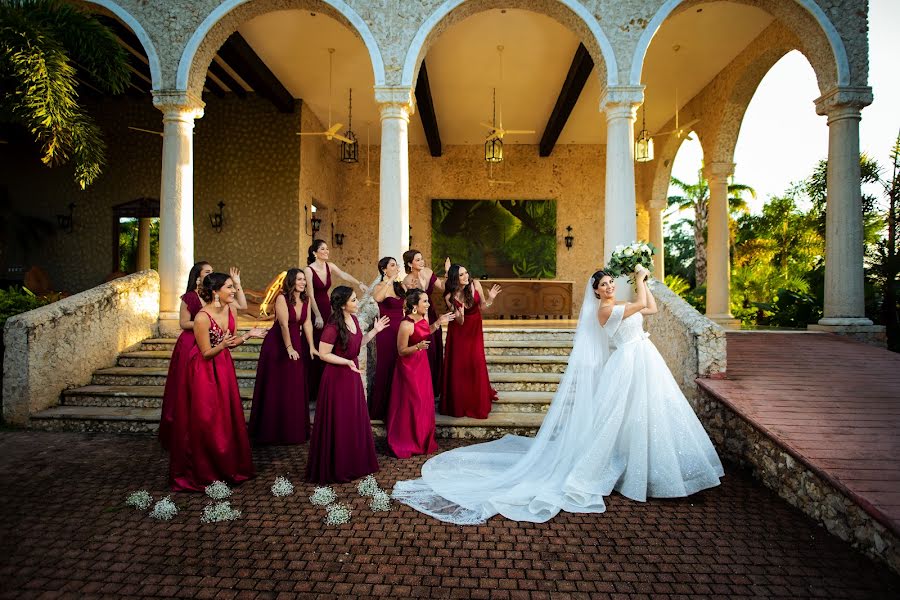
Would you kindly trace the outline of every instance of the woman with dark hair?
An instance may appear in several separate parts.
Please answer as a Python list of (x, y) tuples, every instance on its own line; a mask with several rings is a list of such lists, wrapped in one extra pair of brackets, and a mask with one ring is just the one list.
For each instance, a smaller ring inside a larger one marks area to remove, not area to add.
[[(435, 289), (445, 290), (445, 278), (439, 278), (430, 268), (426, 267), (422, 253), (414, 248), (403, 253), (404, 268), (407, 274), (403, 282), (407, 289), (420, 289), (426, 292), (430, 298)], [(432, 336), (428, 351), (428, 356), (432, 379), (432, 385), (435, 396), (440, 393), (441, 377), (443, 358), (443, 340), (442, 329), (437, 329)], [(438, 319), (434, 305), (429, 307), (428, 317), (429, 323), (433, 323)], [(449, 270), (451, 263), (450, 258), (446, 256), (444, 268), (445, 275)]]
[[(341, 269), (335, 264), (328, 261), (330, 251), (326, 242), (320, 239), (314, 239), (308, 250), (307, 266), (304, 270), (308, 284), (312, 289), (310, 296), (310, 317), (313, 322), (313, 334), (315, 346), (318, 347), (324, 325), (329, 322), (331, 314), (329, 291), (332, 286), (332, 271), (339, 277), (352, 283), (364, 293), (368, 291), (367, 287), (358, 280)], [(316, 397), (319, 383), (325, 366), (319, 361), (313, 361), (310, 376), (310, 391), (312, 399)]]
[(175, 407), (178, 401), (178, 396), (186, 390), (185, 376), (190, 348), (196, 343), (193, 332), (193, 322), (196, 315), (204, 305), (200, 295), (203, 279), (214, 270), (207, 261), (201, 261), (194, 264), (189, 273), (186, 291), (181, 297), (179, 316), (179, 324), (182, 330), (174, 346), (171, 356), (164, 388), (158, 436), (162, 447), (168, 451), (175, 417)]
[(320, 359), (326, 363), (318, 393), (306, 475), (307, 481), (317, 483), (343, 483), (379, 471), (373, 439), (357, 357), (361, 348), (387, 326), (387, 317), (382, 317), (373, 323), (373, 329), (364, 335), (355, 314), (358, 310), (357, 298), (352, 288), (338, 285), (331, 294), (331, 319), (324, 329), (318, 351)]
[(399, 327), (396, 348), (399, 355), (394, 372), (386, 425), (388, 446), (396, 457), (403, 459), (416, 455), (436, 452), (434, 400), (427, 354), (432, 334), (454, 318), (453, 312), (444, 314), (434, 323), (430, 324), (427, 316), (430, 306), (428, 294), (420, 289), (412, 289), (406, 295), (404, 305), (405, 317)]
[(444, 297), (449, 309), (456, 317), (449, 323), (442, 376), (442, 391), (440, 401), (440, 412), (445, 415), (485, 419), (490, 412), (492, 401), (496, 400), (498, 394), (491, 387), (485, 358), (481, 308), (490, 306), (502, 288), (496, 284), (485, 294), (479, 281), (471, 278), (465, 267), (454, 264), (449, 268)]
[(372, 298), (378, 303), (380, 316), (389, 318), (388, 326), (376, 336), (376, 352), (375, 373), (372, 391), (369, 397), (369, 415), (371, 419), (384, 420), (387, 415), (394, 369), (397, 358), (397, 334), (403, 315), (403, 305), (406, 292), (402, 284), (396, 280), (399, 272), (399, 267), (394, 257), (383, 257), (377, 265), (382, 279), (373, 287)]
[(170, 468), (170, 484), (173, 491), (203, 491), (206, 485), (218, 480), (236, 484), (255, 476), (236, 374), (230, 351), (253, 337), (264, 337), (265, 330), (254, 328), (242, 336), (235, 336), (236, 290), (233, 278), (223, 273), (211, 273), (205, 277), (199, 294), (205, 305), (194, 318), (193, 330), (196, 343), (190, 350), (186, 379), (188, 387), (185, 401), (177, 404), (174, 430), (171, 439)]
[(306, 278), (302, 269), (292, 268), (287, 271), (283, 286), (282, 293), (276, 297), (275, 304), (276, 325), (271, 328), (263, 341), (258, 362), (249, 429), (251, 438), (258, 444), (299, 444), (307, 441), (310, 433), (308, 380), (310, 362), (316, 353), (313, 340)]

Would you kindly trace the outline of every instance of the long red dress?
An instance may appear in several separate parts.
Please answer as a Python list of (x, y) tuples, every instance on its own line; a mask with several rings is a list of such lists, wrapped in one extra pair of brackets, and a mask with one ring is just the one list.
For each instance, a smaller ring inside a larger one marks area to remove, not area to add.
[[(326, 262), (326, 281), (322, 282), (318, 275), (311, 265), (313, 294), (324, 323), (328, 324), (331, 314), (331, 308), (329, 292), (332, 282), (330, 268)], [(311, 365), (309, 381), (309, 398), (317, 398), (319, 385), (324, 369), (324, 362), (317, 358), (312, 360)], [(323, 330), (313, 327), (313, 339), (317, 350)], [(309, 316), (314, 319), (314, 313)]]
[[(387, 432), (387, 444), (397, 458), (405, 459), (418, 454), (430, 454), (439, 450), (435, 438), (435, 423), (434, 400), (428, 356), (426, 352), (418, 351), (406, 356), (398, 356), (394, 371), (393, 382), (386, 424)], [(414, 329), (409, 338), (408, 345), (412, 346), (431, 337), (430, 326), (427, 317), (414, 322)], [(406, 316), (405, 321), (413, 322), (410, 318)]]
[(309, 349), (302, 328), (308, 317), (309, 303), (304, 301), (299, 310), (299, 317), (295, 305), (288, 306), (288, 327), (292, 346), (300, 355), (298, 360), (291, 360), (285, 347), (281, 329), (277, 321), (268, 332), (262, 344), (258, 365), (249, 428), (251, 438), (258, 444), (301, 444), (309, 439), (310, 432), (308, 383), (310, 365)]
[(372, 391), (369, 398), (369, 415), (371, 419), (385, 420), (388, 412), (388, 404), (391, 397), (391, 386), (395, 364), (397, 360), (397, 339), (400, 323), (403, 319), (403, 310), (404, 300), (399, 298), (387, 297), (382, 301), (378, 303), (380, 315), (390, 317), (390, 322), (386, 328), (376, 335), (376, 354), (375, 373)]
[[(210, 360), (204, 358), (196, 343), (191, 349), (187, 370), (188, 391), (185, 402), (180, 402), (176, 408), (175, 428), (171, 437), (170, 468), (170, 484), (173, 491), (203, 491), (205, 486), (216, 480), (237, 484), (255, 476), (247, 430), (233, 360), (229, 349), (224, 349)], [(214, 346), (221, 342), (225, 334), (210, 314), (210, 343)], [(229, 311), (229, 331), (233, 334), (235, 327), (234, 315)]]
[[(361, 377), (347, 366), (326, 363), (319, 389), (309, 452), (306, 477), (310, 483), (342, 483), (354, 480), (379, 470)], [(332, 323), (326, 325), (322, 333), (322, 341), (334, 345), (333, 354), (357, 362), (363, 336), (358, 320), (353, 317), (357, 333), (350, 334), (346, 349), (338, 346), (338, 327)]]
[[(170, 447), (170, 442), (179, 397), (184, 397), (187, 387), (186, 374), (190, 350), (195, 344), (195, 338), (192, 328), (181, 332), (174, 346), (169, 364), (163, 395), (161, 414), (158, 435), (160, 443), (167, 451)], [(203, 305), (196, 291), (192, 291), (184, 294), (180, 299), (186, 304), (192, 321)]]
[[(440, 410), (441, 414), (459, 417), (487, 418), (497, 394), (491, 387), (485, 358), (482, 319), (479, 307), (480, 297), (476, 290), (473, 306), (464, 310), (464, 324), (452, 320), (448, 325), (448, 329), (442, 376), (442, 392), (440, 400)], [(457, 307), (462, 307), (461, 303), (452, 300)]]
[[(443, 333), (442, 328), (438, 328), (431, 336), (431, 343), (428, 349), (428, 356), (433, 386), (433, 392), (435, 396), (439, 395), (441, 388), (441, 377), (443, 358)], [(438, 277), (432, 272), (426, 292), (430, 299)], [(437, 320), (437, 312), (433, 304), (429, 306), (428, 315), (428, 321), (434, 324)]]

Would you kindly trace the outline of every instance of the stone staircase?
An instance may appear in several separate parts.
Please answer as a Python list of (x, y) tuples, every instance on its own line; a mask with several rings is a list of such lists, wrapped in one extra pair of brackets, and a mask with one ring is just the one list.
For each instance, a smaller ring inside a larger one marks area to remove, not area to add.
[[(473, 439), (496, 438), (508, 433), (524, 435), (533, 434), (540, 425), (565, 368), (572, 345), (574, 329), (523, 326), (485, 326), (485, 351), (491, 382), (500, 395), (488, 419), (455, 418), (437, 414), (438, 436)], [(164, 383), (175, 338), (152, 338), (143, 341), (138, 347), (120, 354), (115, 366), (96, 370), (90, 385), (63, 391), (59, 405), (31, 416), (30, 426), (35, 429), (100, 432), (153, 432), (157, 430)], [(245, 412), (249, 416), (261, 340), (251, 340), (233, 353)], [(382, 421), (372, 421), (376, 436), (385, 434)]]

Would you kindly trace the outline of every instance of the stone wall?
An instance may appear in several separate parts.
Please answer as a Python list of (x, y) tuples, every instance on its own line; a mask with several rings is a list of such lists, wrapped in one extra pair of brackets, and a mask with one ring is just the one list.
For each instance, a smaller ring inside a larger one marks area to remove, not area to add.
[(148, 337), (155, 336), (159, 309), (159, 277), (155, 271), (143, 271), (102, 285), (51, 304), (10, 318), (4, 328), (5, 353), (3, 367), (3, 416), (6, 421), (18, 425), (27, 425), (30, 415), (58, 404), (62, 390), (89, 384), (94, 369), (114, 365), (118, 353)]

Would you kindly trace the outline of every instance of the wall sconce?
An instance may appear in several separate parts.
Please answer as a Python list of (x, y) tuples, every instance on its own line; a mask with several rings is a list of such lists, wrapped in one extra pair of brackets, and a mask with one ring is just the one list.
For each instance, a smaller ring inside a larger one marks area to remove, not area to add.
[(216, 233), (220, 233), (222, 231), (224, 224), (224, 210), (225, 202), (220, 200), (217, 205), (219, 209), (218, 212), (209, 214), (209, 218), (211, 225), (213, 229)]
[(334, 236), (334, 242), (336, 246), (341, 247), (343, 244), (345, 234), (341, 233), (335, 233)]
[(315, 236), (319, 231), (321, 227), (322, 219), (314, 215), (310, 220), (312, 231), (312, 235)]
[(66, 233), (72, 233), (74, 225), (73, 218), (73, 214), (75, 205), (74, 201), (68, 205), (69, 210), (69, 214), (56, 214), (59, 228)]
[(565, 245), (567, 249), (571, 249), (573, 245), (574, 240), (574, 236), (571, 235), (572, 230), (572, 226), (567, 226), (566, 229), (568, 233), (564, 238)]

